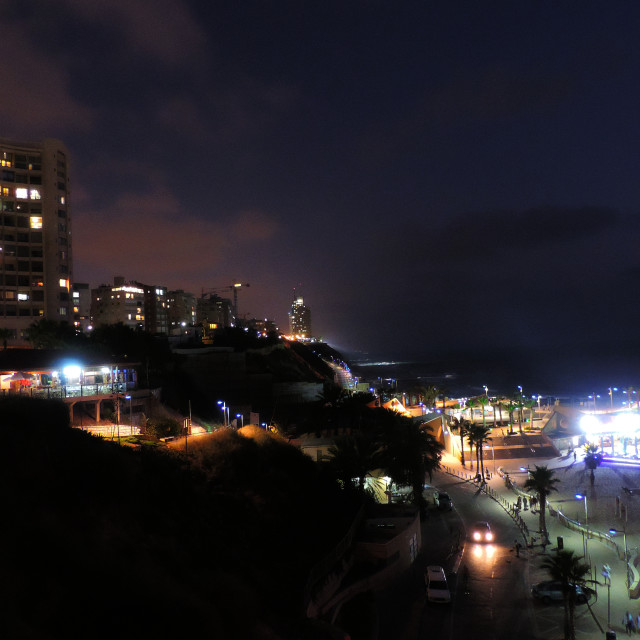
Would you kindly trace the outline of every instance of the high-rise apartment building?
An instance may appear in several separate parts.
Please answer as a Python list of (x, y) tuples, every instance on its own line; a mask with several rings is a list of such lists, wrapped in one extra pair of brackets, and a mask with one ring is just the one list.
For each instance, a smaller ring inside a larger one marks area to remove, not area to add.
[(289, 314), (290, 332), (292, 339), (303, 340), (308, 340), (312, 338), (311, 325), (311, 312), (308, 306), (304, 305), (303, 297), (294, 295), (294, 299)]
[(155, 285), (147, 285), (136, 282), (126, 282), (123, 277), (117, 275), (114, 279), (114, 285), (102, 285), (92, 290), (91, 311), (91, 317), (94, 326), (121, 323), (132, 328), (146, 331), (153, 334), (168, 335), (168, 313), (166, 296), (167, 288)]
[(9, 344), (24, 342), (24, 332), (33, 322), (43, 317), (56, 321), (73, 322), (73, 305), (69, 286), (73, 278), (72, 265), (69, 165), (69, 153), (59, 140), (47, 139), (37, 143), (11, 141), (0, 138), (0, 327), (10, 331)]

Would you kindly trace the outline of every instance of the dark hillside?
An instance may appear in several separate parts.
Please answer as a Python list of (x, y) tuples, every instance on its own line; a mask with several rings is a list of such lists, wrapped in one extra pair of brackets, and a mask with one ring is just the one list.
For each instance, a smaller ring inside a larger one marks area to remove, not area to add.
[(189, 467), (179, 453), (164, 450), (128, 449), (43, 420), (26, 425), (14, 419), (1, 421), (0, 488), (4, 514), (0, 535), (4, 555), (0, 599), (4, 637), (40, 638), (190, 636), (197, 633), (216, 638), (272, 638), (271, 630), (298, 616), (307, 571), (347, 529), (350, 509), (334, 485), (321, 475), (315, 464), (288, 444), (268, 438), (260, 443), (227, 430), (196, 446)]

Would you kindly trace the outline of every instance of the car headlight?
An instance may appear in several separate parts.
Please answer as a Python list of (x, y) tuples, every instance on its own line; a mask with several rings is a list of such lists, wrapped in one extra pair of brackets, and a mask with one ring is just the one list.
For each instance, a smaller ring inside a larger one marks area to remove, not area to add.
[(486, 534), (486, 538), (488, 541), (492, 541), (494, 536), (493, 535), (491, 532), (489, 532)]
[(479, 541), (481, 538), (481, 534), (477, 531), (473, 533), (473, 539), (477, 541)]

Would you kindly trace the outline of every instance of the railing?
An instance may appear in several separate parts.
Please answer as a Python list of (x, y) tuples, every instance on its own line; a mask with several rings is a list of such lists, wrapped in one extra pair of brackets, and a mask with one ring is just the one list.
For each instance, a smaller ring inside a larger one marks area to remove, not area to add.
[(112, 395), (116, 393), (124, 393), (129, 389), (134, 388), (134, 383), (122, 383), (85, 385), (72, 385), (57, 387), (28, 387), (22, 388), (16, 391), (4, 389), (2, 391), (2, 396), (11, 395), (21, 395), (36, 398), (56, 399), (61, 399), (77, 397), (87, 397), (101, 395)]

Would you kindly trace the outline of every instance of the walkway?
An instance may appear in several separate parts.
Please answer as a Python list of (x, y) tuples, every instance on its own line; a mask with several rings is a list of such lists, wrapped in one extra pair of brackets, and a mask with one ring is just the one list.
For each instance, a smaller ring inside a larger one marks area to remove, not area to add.
[[(580, 532), (568, 529), (560, 521), (562, 517), (547, 515), (546, 521), (551, 543), (545, 550), (540, 546), (539, 516), (528, 509), (519, 511), (526, 542), (530, 543), (532, 534), (537, 540), (537, 545), (526, 550), (531, 561), (530, 576), (533, 583), (549, 578), (540, 566), (543, 557), (557, 550), (559, 537), (565, 549), (572, 549), (581, 557), (586, 549), (586, 559), (592, 566), (594, 579), (598, 579), (597, 598), (591, 600), (591, 608), (603, 631), (579, 634), (587, 640), (604, 638), (608, 618), (619, 638), (626, 634), (621, 620), (627, 610), (637, 617), (640, 613), (640, 600), (629, 598), (626, 582), (624, 555), (625, 540), (631, 559), (636, 556), (640, 539), (640, 466), (636, 468), (612, 466), (603, 466), (595, 471), (596, 482), (592, 488), (581, 456), (582, 452), (578, 451), (575, 463), (573, 454), (550, 458), (496, 460), (497, 469), (503, 468), (518, 487), (522, 487), (528, 476), (527, 467), (546, 465), (554, 470), (561, 482), (549, 500), (553, 514), (559, 512), (568, 518), (584, 525), (587, 517), (589, 530), (602, 532), (609, 543), (601, 542), (594, 538), (589, 539)], [(518, 496), (515, 490), (507, 488), (504, 478), (496, 472), (488, 483), (488, 491), (508, 510), (515, 506)], [(472, 472), (468, 463), (464, 469), (459, 461), (446, 453), (442, 461), (444, 470), (471, 479), (475, 473), (475, 466)], [(610, 600), (610, 615), (608, 604), (609, 591), (601, 574), (604, 564), (611, 568)], [(623, 487), (639, 489), (636, 495), (623, 491)], [(613, 536), (608, 534), (609, 529), (617, 529), (620, 533)], [(490, 461), (485, 467), (493, 472), (493, 465)], [(576, 494), (587, 497), (576, 499)], [(617, 544), (620, 555), (614, 549)]]

